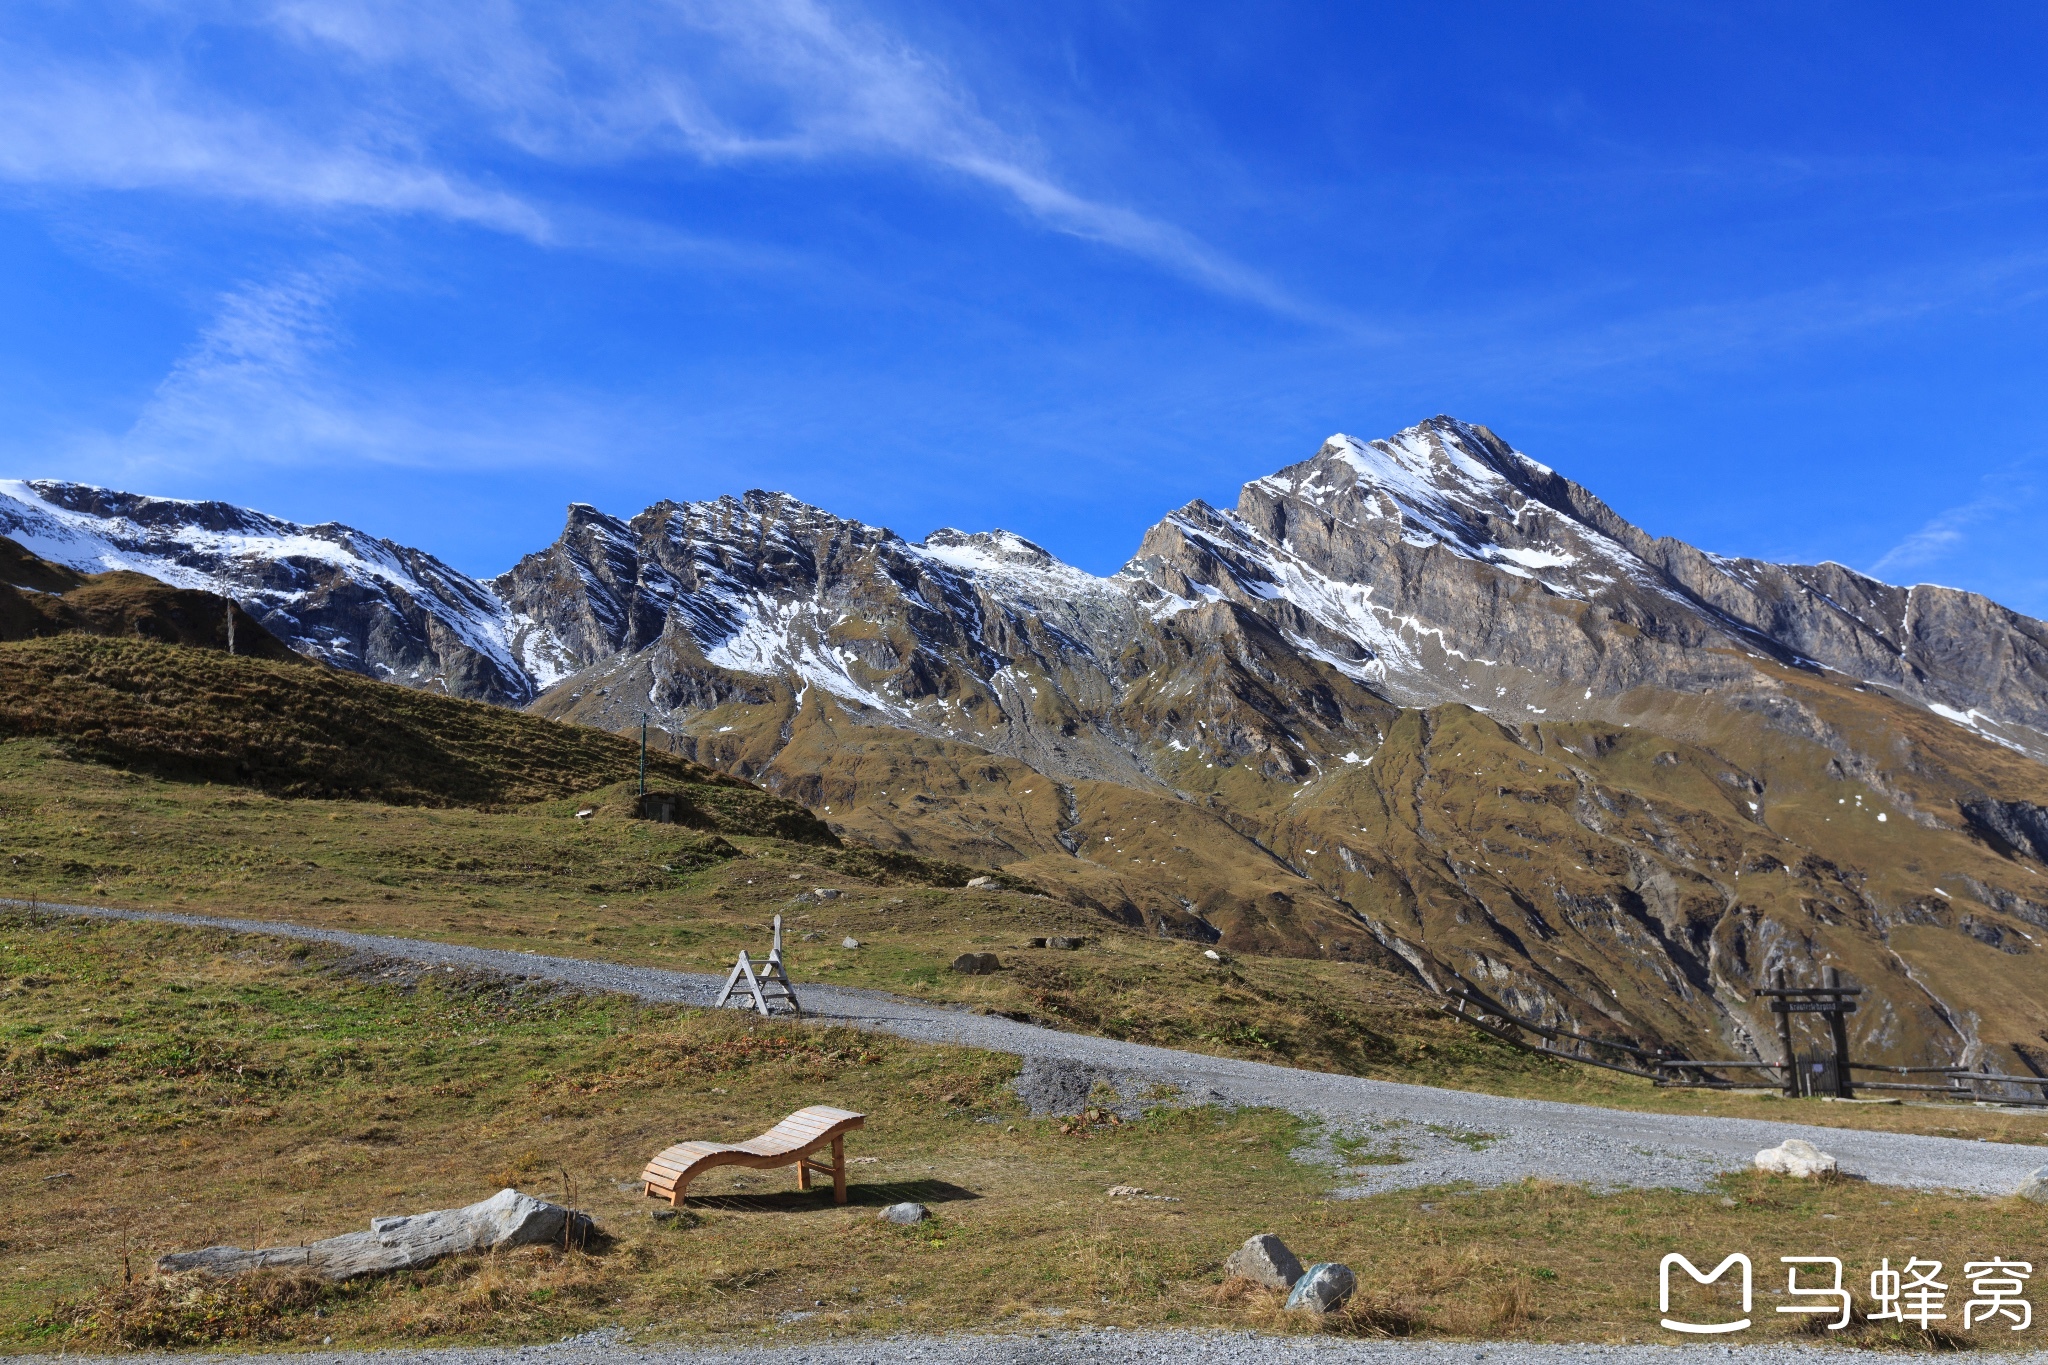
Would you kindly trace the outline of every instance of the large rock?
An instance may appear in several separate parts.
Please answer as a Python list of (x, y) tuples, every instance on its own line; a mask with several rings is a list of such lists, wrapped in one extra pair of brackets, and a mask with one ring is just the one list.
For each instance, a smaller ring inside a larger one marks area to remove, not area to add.
[(2036, 1169), (2023, 1179), (2015, 1191), (2016, 1196), (2037, 1202), (2048, 1203), (2048, 1165)]
[(487, 1200), (461, 1208), (373, 1219), (369, 1231), (346, 1234), (300, 1246), (254, 1249), (220, 1246), (162, 1256), (156, 1265), (160, 1273), (198, 1272), (220, 1278), (259, 1269), (298, 1268), (329, 1281), (419, 1267), (450, 1255), (549, 1243), (582, 1246), (599, 1234), (588, 1216), (507, 1188)]
[(1769, 1173), (1805, 1179), (1836, 1173), (1839, 1168), (1836, 1158), (1802, 1139), (1789, 1138), (1776, 1147), (1758, 1151), (1754, 1163), (1756, 1168)]
[(904, 1202), (889, 1206), (879, 1211), (878, 1220), (884, 1221), (903, 1226), (909, 1226), (921, 1223), (930, 1217), (929, 1211), (922, 1203)]
[(984, 953), (968, 952), (960, 955), (953, 961), (952, 968), (957, 973), (969, 975), (991, 974), (1001, 969), (1001, 962), (995, 953)]
[(1224, 1269), (1226, 1276), (1246, 1278), (1268, 1288), (1283, 1291), (1291, 1289), (1304, 1273), (1299, 1258), (1274, 1234), (1256, 1234), (1225, 1260)]
[(1346, 1265), (1339, 1263), (1317, 1263), (1309, 1267), (1296, 1282), (1285, 1306), (1288, 1310), (1318, 1313), (1328, 1313), (1339, 1307), (1355, 1292), (1357, 1283), (1354, 1272)]

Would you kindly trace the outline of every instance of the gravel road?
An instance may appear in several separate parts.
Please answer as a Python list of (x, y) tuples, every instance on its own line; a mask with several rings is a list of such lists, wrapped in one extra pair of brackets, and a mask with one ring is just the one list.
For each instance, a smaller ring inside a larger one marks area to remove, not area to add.
[[(1606, 1187), (1701, 1188), (1717, 1173), (1748, 1167), (1758, 1150), (1797, 1135), (1838, 1156), (1845, 1172), (1880, 1184), (2004, 1195), (2048, 1159), (2048, 1148), (1738, 1119), (1639, 1113), (1362, 1079), (1209, 1056), (1070, 1033), (862, 990), (798, 983), (807, 1015), (925, 1042), (963, 1045), (1025, 1057), (1025, 1098), (1082, 1097), (1095, 1080), (1108, 1081), (1132, 1102), (1159, 1085), (1174, 1086), (1190, 1101), (1276, 1107), (1322, 1122), (1323, 1139), (1312, 1153), (1340, 1168), (1343, 1195), (1458, 1181), (1491, 1186), (1534, 1177)], [(537, 978), (660, 1002), (706, 1007), (716, 996), (722, 977), (278, 923), (75, 906), (41, 905), (49, 913), (172, 923), (326, 943), (413, 962)], [(1366, 1151), (1399, 1151), (1405, 1163), (1342, 1168), (1332, 1135), (1366, 1140)]]
[[(1777, 1345), (1699, 1346), (1351, 1341), (1309, 1337), (1278, 1337), (1239, 1332), (1097, 1330), (1085, 1332), (828, 1341), (801, 1345), (714, 1347), (635, 1344), (610, 1330), (544, 1346), (483, 1349), (400, 1350), (387, 1352), (336, 1351), (234, 1357), (239, 1365), (395, 1365), (404, 1361), (426, 1365), (888, 1365), (908, 1361), (936, 1365), (1209, 1365), (1597, 1365), (1789, 1365), (1824, 1365), (1845, 1358), (1840, 1349)], [(2009, 1365), (2044, 1365), (2048, 1353), (1999, 1355)], [(1885, 1354), (1887, 1362), (1951, 1360), (1955, 1357), (1902, 1352)], [(64, 1365), (116, 1365), (116, 1360), (70, 1355)], [(54, 1362), (57, 1357), (15, 1357), (21, 1362)], [(130, 1363), (143, 1353), (117, 1358)]]

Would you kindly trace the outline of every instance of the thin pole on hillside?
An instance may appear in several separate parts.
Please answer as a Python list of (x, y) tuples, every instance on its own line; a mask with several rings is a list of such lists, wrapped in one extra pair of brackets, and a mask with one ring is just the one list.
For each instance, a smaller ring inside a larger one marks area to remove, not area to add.
[(640, 796), (644, 797), (646, 791), (645, 784), (647, 732), (647, 714), (643, 711), (640, 718), (639, 792)]
[(226, 623), (227, 651), (231, 656), (235, 654), (235, 609), (233, 599), (229, 592), (227, 567), (224, 563), (219, 574), (220, 594), (225, 605)]

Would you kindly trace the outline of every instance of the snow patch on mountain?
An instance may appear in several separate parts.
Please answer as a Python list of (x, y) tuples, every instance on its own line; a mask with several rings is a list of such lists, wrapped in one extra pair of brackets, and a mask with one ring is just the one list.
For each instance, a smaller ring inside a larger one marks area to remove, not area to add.
[(314, 619), (318, 599), (332, 596), (337, 581), (357, 586), (402, 621), (408, 606), (424, 613), (462, 646), (492, 661), (507, 677), (522, 681), (530, 676), (509, 646), (510, 615), (492, 590), (432, 558), (334, 523), (308, 527), (227, 504), (141, 496), (59, 481), (0, 480), (0, 533), (42, 557), (84, 572), (135, 571), (182, 588), (228, 592), (270, 631), (299, 651), (354, 671), (398, 672), (364, 657), (369, 641)]

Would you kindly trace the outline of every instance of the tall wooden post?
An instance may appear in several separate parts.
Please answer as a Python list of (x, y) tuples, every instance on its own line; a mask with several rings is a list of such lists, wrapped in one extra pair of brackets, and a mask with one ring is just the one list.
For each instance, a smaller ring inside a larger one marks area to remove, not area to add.
[(641, 714), (638, 793), (642, 797), (646, 795), (645, 779), (647, 742), (647, 717), (645, 712)]
[[(1785, 1078), (1785, 1094), (1789, 1097), (1797, 1098), (1800, 1090), (1790, 1013), (1781, 1011), (1778, 1015), (1779, 1032), (1783, 1049)], [(1774, 974), (1774, 986), (1781, 991), (1786, 989), (1785, 972), (1781, 969)], [(1781, 996), (1776, 998), (1776, 1003), (1783, 1004), (1785, 999)]]
[[(1849, 1044), (1847, 1035), (1845, 1001), (1838, 995), (1832, 998), (1833, 1008), (1829, 1012), (1835, 1067), (1835, 1097), (1846, 1099), (1854, 1097), (1850, 1074)], [(1831, 966), (1824, 971), (1824, 985), (1833, 989), (1839, 985), (1838, 971)]]

